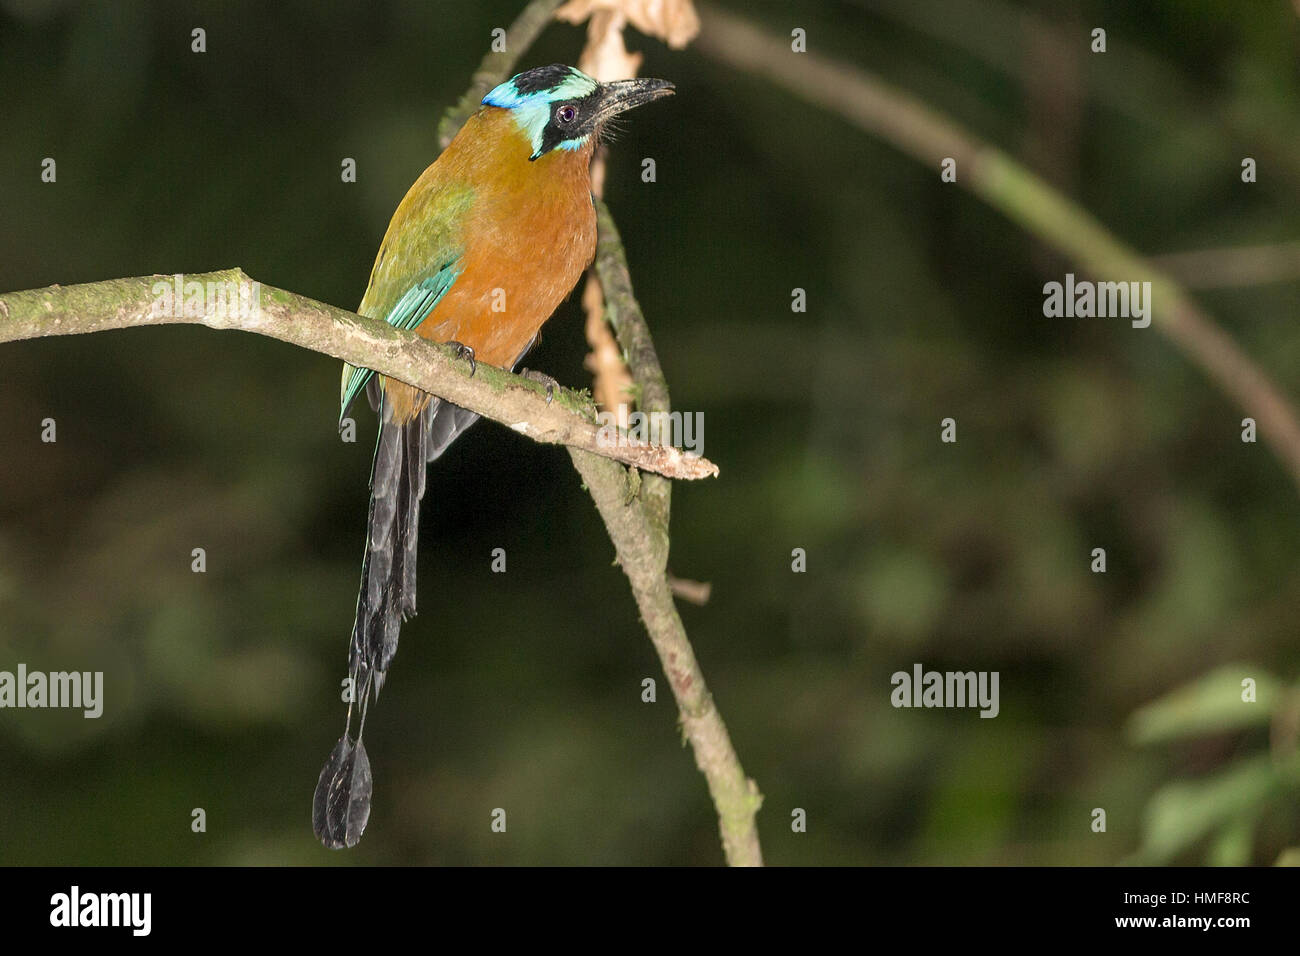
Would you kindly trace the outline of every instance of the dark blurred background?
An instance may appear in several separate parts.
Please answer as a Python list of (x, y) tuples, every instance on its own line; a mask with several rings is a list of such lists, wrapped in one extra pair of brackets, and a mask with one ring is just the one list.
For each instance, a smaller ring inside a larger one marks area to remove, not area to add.
[[(1298, 490), (1265, 445), (1240, 442), (1243, 415), (1160, 334), (1117, 320), (1044, 319), (1041, 284), (1074, 268), (993, 210), (868, 134), (766, 82), (629, 31), (647, 74), (675, 80), (679, 96), (630, 116), (610, 155), (607, 193), (678, 409), (704, 412), (704, 448), (722, 477), (674, 488), (672, 572), (712, 583), (712, 600), (681, 612), (744, 765), (767, 797), (758, 821), (767, 859), (775, 864), (1272, 863), (1300, 841), (1296, 752)], [(374, 422), (366, 412), (355, 445), (336, 436), (337, 362), (263, 337), (176, 326), (0, 345), (0, 669), (104, 670), (105, 713), (0, 710), (0, 864), (720, 863), (716, 819), (611, 545), (565, 453), (481, 422), (431, 469), (421, 534), (421, 602), (365, 734), (377, 784), (369, 830), (357, 850), (329, 854), (312, 838), (311, 790), (345, 717), (338, 695), (357, 590)], [(522, 2), (0, 2), (0, 290), (239, 266), (261, 281), (354, 309), (393, 208), (437, 151), (436, 123)], [(1300, 33), (1290, 0), (898, 1), (763, 3), (729, 6), (775, 34), (806, 29), (810, 51), (869, 69), (1022, 160), (1145, 254), (1277, 243), (1300, 239)], [(1196, 292), (1197, 298), (1291, 396), (1300, 395), (1300, 281), (1283, 275)], [(891, 708), (890, 675), (914, 665), (1001, 672), (1001, 714)], [(577, 296), (561, 307), (527, 364), (578, 387), (589, 384)], [(555, 23), (520, 66), (577, 61), (584, 31)], [(1259, 704), (1239, 705), (1241, 676), (1259, 680)], [(1243, 156), (1259, 160), (1259, 183), (1240, 182)], [(940, 419), (958, 420), (957, 444), (939, 442)], [(659, 679), (658, 704), (640, 701), (642, 678)], [(1105, 56), (1087, 49), (1095, 26), (1109, 33)], [(1107, 573), (1089, 572), (1092, 548), (1107, 549)], [(57, 159), (57, 184), (40, 182), (42, 158)], [(657, 183), (640, 182), (641, 158), (656, 158)], [(358, 182), (340, 182), (342, 158), (357, 159)], [(207, 573), (190, 572), (192, 548), (206, 548)], [(508, 573), (490, 572), (492, 549), (507, 550)], [(207, 30), (207, 53), (190, 52), (192, 28)], [(507, 808), (508, 833), (490, 832), (495, 807)], [(791, 573), (793, 547), (807, 549), (807, 573)], [(57, 444), (40, 442), (43, 418), (57, 420)], [(791, 313), (794, 287), (807, 290), (808, 312)], [(206, 809), (207, 833), (190, 832), (194, 807)], [(792, 809), (807, 810), (807, 833), (791, 832)]]

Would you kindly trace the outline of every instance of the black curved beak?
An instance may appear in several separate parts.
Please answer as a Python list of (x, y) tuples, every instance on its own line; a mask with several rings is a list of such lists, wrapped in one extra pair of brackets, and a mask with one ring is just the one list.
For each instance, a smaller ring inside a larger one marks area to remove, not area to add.
[(613, 81), (601, 84), (600, 97), (593, 121), (600, 123), (618, 114), (660, 98), (672, 95), (675, 89), (674, 83), (660, 79), (642, 78)]

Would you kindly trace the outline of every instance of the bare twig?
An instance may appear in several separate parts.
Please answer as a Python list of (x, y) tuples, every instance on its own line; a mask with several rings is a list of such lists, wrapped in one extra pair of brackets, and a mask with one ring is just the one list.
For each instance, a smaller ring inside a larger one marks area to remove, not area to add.
[(668, 583), (672, 592), (676, 597), (698, 606), (703, 606), (707, 604), (711, 595), (711, 583), (679, 578), (669, 574)]
[(383, 323), (286, 291), (255, 283), (239, 269), (183, 276), (182, 287), (191, 282), (206, 290), (256, 289), (257, 309), (234, 308), (238, 293), (223, 300), (204, 294), (203, 310), (186, 316), (185, 303), (173, 295), (174, 307), (159, 314), (160, 290), (172, 288), (177, 279), (171, 276), (140, 277), (16, 292), (0, 296), (0, 342), (146, 326), (185, 323), (255, 332), (381, 372), (499, 422), (536, 441), (568, 445), (670, 477), (695, 478), (715, 476), (718, 468), (706, 459), (689, 456), (670, 446), (652, 446), (623, 435), (615, 442), (594, 423), (594, 409), (582, 395), (560, 388), (549, 405), (543, 385), (480, 362), (475, 376), (452, 348), (437, 345)]
[(1119, 240), (1083, 208), (1062, 195), (1009, 156), (977, 138), (924, 103), (860, 68), (809, 53), (791, 55), (788, 39), (769, 34), (741, 18), (714, 8), (705, 8), (699, 48), (724, 63), (768, 77), (811, 102), (835, 112), (866, 131), (879, 136), (937, 171), (945, 157), (957, 160), (957, 182), (1078, 263), (1082, 269), (1096, 276), (1126, 277), (1138, 275), (1152, 282), (1153, 326), (1166, 335), (1257, 423), (1261, 433), (1300, 488), (1300, 418), (1282, 390), (1191, 298), (1181, 285)]

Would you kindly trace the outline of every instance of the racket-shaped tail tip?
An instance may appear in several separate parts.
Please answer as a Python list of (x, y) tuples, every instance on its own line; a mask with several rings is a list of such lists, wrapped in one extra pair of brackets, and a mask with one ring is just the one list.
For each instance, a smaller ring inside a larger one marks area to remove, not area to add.
[(363, 743), (359, 740), (355, 743), (345, 734), (336, 744), (320, 774), (313, 801), (313, 826), (316, 836), (327, 849), (351, 848), (359, 842), (368, 821), (373, 786), (369, 761)]

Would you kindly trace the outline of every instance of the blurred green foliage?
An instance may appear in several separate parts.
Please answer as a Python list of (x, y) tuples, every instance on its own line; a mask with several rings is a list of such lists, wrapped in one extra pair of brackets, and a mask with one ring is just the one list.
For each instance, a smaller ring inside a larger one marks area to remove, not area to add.
[[(674, 79), (680, 95), (628, 120), (613, 147), (607, 190), (678, 409), (705, 413), (705, 449), (722, 478), (674, 490), (672, 571), (713, 584), (710, 604), (681, 611), (744, 764), (767, 796), (759, 821), (767, 859), (783, 864), (1271, 862), (1300, 842), (1294, 722), (1284, 704), (1300, 652), (1298, 492), (1264, 445), (1239, 441), (1242, 415), (1158, 335), (1109, 320), (1044, 320), (1040, 287), (1069, 268), (993, 212), (891, 149), (766, 83), (635, 36), (649, 74)], [(719, 863), (715, 819), (662, 681), (657, 705), (640, 702), (640, 680), (661, 674), (603, 530), (564, 453), (481, 423), (432, 469), (422, 530), (420, 604), (366, 733), (377, 786), (369, 831), (355, 852), (326, 854), (310, 833), (310, 793), (344, 719), (338, 697), (359, 569), (372, 423), (353, 446), (336, 437), (337, 363), (260, 337), (171, 327), (0, 347), (0, 668), (104, 670), (105, 715), (0, 710), (0, 863)], [(260, 281), (355, 307), (392, 208), (436, 152), (436, 122), (520, 2), (221, 3), (0, 0), (0, 290), (239, 265)], [(1151, 253), (1296, 239), (1300, 171), (1296, 9), (1286, 0), (886, 1), (794, 5), (763, 0), (742, 10), (776, 32), (805, 27), (811, 50), (862, 64), (1030, 163), (1140, 250)], [(1197, 296), (1290, 395), (1300, 395), (1300, 282), (1201, 292)], [(913, 665), (1001, 672), (1001, 715), (891, 708), (889, 675)], [(563, 306), (527, 363), (576, 386), (588, 384), (577, 298)], [(554, 25), (524, 64), (577, 60), (583, 32)], [(1239, 704), (1241, 675), (1260, 680), (1259, 703)], [(1108, 53), (1086, 52), (1092, 26), (1108, 29)], [(1240, 159), (1259, 159), (1259, 183), (1240, 183)], [(492, 808), (508, 808), (508, 834), (490, 833)], [(946, 416), (959, 420), (956, 445), (937, 440)], [(1091, 548), (1107, 548), (1107, 573), (1089, 572)], [(57, 419), (58, 443), (39, 442), (42, 418)], [(57, 158), (58, 184), (39, 182), (45, 156)], [(357, 159), (358, 183), (340, 183), (342, 158)], [(808, 290), (808, 313), (789, 311), (793, 287)], [(207, 29), (207, 54), (189, 52), (193, 27)], [(643, 156), (657, 158), (657, 183), (639, 181)], [(808, 572), (790, 573), (793, 547), (808, 550)], [(193, 807), (207, 809), (207, 833), (189, 832)], [(506, 575), (488, 569), (494, 547), (508, 551)], [(190, 573), (193, 547), (206, 548), (207, 573)], [(794, 807), (808, 811), (808, 833), (790, 832)], [(1107, 833), (1090, 830), (1094, 807), (1107, 809)]]

